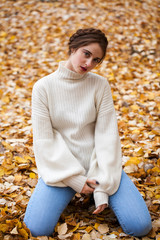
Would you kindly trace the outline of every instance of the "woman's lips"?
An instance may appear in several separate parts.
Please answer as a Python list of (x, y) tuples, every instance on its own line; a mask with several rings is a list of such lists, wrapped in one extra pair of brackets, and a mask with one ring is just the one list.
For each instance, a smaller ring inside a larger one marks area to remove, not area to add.
[(81, 69), (84, 71), (87, 71), (87, 68), (86, 68), (82, 66), (81, 65)]

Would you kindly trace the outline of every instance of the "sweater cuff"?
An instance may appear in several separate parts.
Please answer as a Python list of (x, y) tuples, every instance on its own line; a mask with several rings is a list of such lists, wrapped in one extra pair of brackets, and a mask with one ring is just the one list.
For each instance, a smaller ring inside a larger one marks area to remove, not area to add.
[(107, 193), (98, 191), (94, 191), (94, 199), (96, 208), (101, 205), (103, 204), (107, 204), (108, 206), (108, 198), (109, 198)]
[(77, 175), (70, 177), (63, 180), (63, 183), (68, 186), (72, 188), (74, 190), (79, 193), (81, 193), (82, 190), (86, 182), (87, 178), (87, 177), (80, 175)]

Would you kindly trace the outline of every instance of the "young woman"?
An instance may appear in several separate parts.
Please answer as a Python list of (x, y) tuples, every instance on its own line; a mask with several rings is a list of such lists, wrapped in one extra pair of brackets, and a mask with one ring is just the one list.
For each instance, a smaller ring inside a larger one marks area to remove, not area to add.
[(96, 208), (93, 214), (97, 214), (101, 212), (109, 205), (112, 209), (125, 233), (135, 236), (145, 236), (151, 229), (151, 219), (147, 208), (143, 199), (135, 186), (127, 175), (122, 171), (121, 156), (121, 149), (115, 112), (110, 88), (107, 80), (100, 76), (90, 72), (96, 65), (102, 62), (105, 56), (108, 42), (103, 32), (97, 29), (90, 28), (88, 29), (81, 29), (71, 36), (69, 43), (69, 57), (67, 61), (60, 62), (57, 70), (53, 73), (39, 80), (34, 86), (32, 100), (32, 113), (34, 150), (39, 176), (39, 181), (32, 195), (27, 208), (24, 221), (31, 232), (33, 236), (52, 235), (55, 227), (61, 214), (76, 192), (87, 194), (93, 194)]

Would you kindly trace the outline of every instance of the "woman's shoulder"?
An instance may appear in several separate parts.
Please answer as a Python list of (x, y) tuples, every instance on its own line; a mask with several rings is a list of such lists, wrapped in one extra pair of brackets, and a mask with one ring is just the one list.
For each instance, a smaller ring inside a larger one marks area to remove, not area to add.
[(109, 86), (109, 84), (107, 78), (104, 77), (96, 73), (90, 72), (88, 74), (89, 79), (92, 81), (94, 80), (95, 84), (97, 84), (99, 86), (105, 87)]
[(48, 88), (50, 82), (53, 80), (55, 72), (51, 73), (43, 77), (36, 81), (33, 87), (33, 89), (38, 89), (36, 90), (40, 89), (44, 89)]

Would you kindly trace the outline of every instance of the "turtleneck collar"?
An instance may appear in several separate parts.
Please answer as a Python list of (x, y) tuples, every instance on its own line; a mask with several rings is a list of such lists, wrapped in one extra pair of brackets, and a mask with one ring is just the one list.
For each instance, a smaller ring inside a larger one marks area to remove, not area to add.
[(81, 74), (74, 72), (69, 69), (65, 67), (65, 63), (66, 63), (65, 61), (61, 61), (60, 63), (59, 61), (59, 65), (57, 71), (59, 76), (64, 79), (67, 80), (80, 80), (84, 78), (87, 74), (88, 73)]

